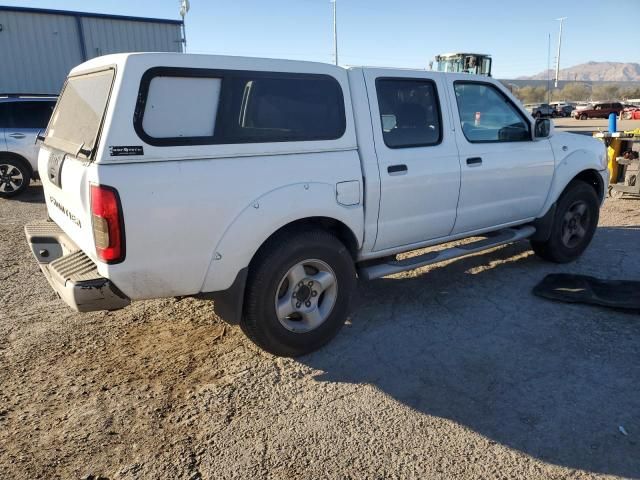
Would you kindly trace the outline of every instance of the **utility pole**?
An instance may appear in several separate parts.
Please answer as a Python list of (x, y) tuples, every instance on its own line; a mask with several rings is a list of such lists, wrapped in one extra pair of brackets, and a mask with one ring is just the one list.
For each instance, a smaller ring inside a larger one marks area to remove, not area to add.
[(558, 88), (558, 84), (560, 64), (561, 44), (562, 39), (562, 35), (563, 21), (568, 17), (562, 17), (555, 20), (560, 21), (559, 34), (557, 54), (556, 61), (555, 82), (554, 84), (555, 88)]
[(185, 17), (190, 8), (189, 0), (180, 0), (180, 15), (182, 18), (182, 34), (183, 36), (182, 41), (184, 45), (184, 53), (188, 52), (187, 51), (187, 43), (186, 32)]
[(550, 104), (550, 100), (551, 96), (550, 91), (550, 74), (551, 66), (550, 68), (551, 42), (551, 35), (549, 32), (548, 37), (548, 48), (547, 69), (547, 104)]
[(335, 65), (338, 65), (338, 50), (337, 27), (337, 0), (332, 0), (329, 2), (333, 4), (333, 35), (334, 49)]

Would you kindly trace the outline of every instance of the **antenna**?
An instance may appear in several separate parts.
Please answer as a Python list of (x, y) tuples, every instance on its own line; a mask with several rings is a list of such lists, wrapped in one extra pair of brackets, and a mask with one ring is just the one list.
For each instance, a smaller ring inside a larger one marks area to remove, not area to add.
[(563, 21), (569, 17), (562, 17), (555, 20), (560, 22), (559, 32), (558, 45), (556, 61), (555, 81), (554, 84), (555, 88), (558, 88), (559, 73), (560, 65), (560, 59), (561, 47), (562, 37)]

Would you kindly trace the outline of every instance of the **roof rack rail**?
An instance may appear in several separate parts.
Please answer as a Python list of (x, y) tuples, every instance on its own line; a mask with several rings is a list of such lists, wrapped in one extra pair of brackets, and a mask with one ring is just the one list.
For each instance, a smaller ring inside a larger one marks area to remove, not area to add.
[(0, 93), (0, 97), (16, 98), (21, 97), (54, 97), (58, 96), (57, 94), (35, 93)]

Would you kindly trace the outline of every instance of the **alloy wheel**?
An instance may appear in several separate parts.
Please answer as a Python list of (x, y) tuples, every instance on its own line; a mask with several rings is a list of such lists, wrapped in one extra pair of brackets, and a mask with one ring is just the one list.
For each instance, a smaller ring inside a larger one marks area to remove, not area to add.
[(326, 321), (336, 303), (338, 292), (338, 285), (336, 276), (332, 268), (323, 261), (315, 259), (309, 259), (299, 262), (289, 269), (280, 282), (276, 291), (275, 302), (276, 314), (281, 325), (290, 331), (297, 333), (305, 333), (316, 329)]

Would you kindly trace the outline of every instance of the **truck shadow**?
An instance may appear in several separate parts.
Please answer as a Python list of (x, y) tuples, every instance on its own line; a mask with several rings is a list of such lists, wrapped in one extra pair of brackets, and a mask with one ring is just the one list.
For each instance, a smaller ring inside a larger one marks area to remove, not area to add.
[(640, 227), (603, 228), (599, 229), (590, 248), (579, 261), (568, 265), (555, 265), (541, 261), (529, 251), (527, 242), (460, 260), (415, 277), (380, 279), (361, 286), (359, 306), (341, 334), (326, 348), (299, 360), (303, 363), (322, 372), (316, 381), (369, 384), (424, 415), (445, 418), (501, 444), (548, 463), (593, 472), (640, 478), (640, 316), (591, 306), (555, 303), (532, 296), (530, 289), (548, 273), (573, 272), (608, 278), (637, 278), (640, 273)]
[(40, 182), (30, 184), (28, 188), (23, 192), (9, 199), (12, 201), (27, 203), (38, 203), (45, 204), (44, 191)]

